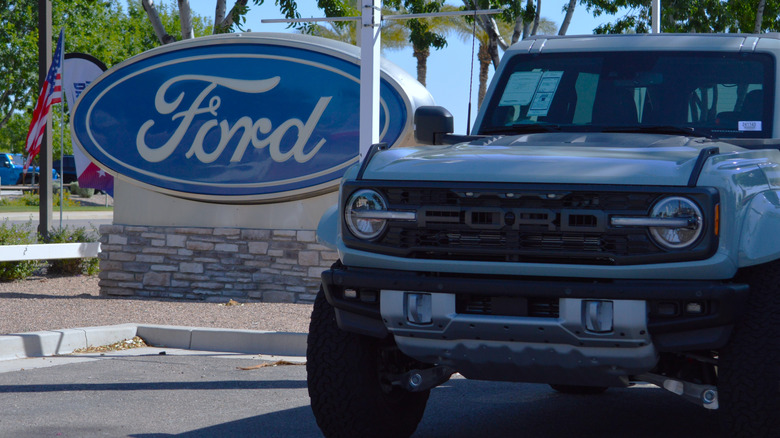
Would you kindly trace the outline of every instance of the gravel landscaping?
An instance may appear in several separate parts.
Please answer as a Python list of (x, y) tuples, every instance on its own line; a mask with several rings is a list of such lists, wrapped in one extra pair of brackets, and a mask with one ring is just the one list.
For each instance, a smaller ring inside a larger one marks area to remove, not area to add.
[(99, 296), (98, 276), (51, 277), (39, 276), (15, 282), (0, 283), (0, 334), (5, 334), (129, 323), (278, 331), (307, 333), (310, 313), (312, 308), (310, 304), (266, 303), (219, 303), (167, 300), (131, 297), (126, 298)]

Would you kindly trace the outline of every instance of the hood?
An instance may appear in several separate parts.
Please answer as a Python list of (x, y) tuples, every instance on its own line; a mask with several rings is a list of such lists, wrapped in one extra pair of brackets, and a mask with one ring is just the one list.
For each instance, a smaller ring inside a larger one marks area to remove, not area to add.
[(389, 149), (375, 155), (364, 172), (364, 179), (434, 181), (599, 184), (617, 184), (683, 186), (687, 184), (701, 149), (714, 146), (725, 152), (743, 150), (736, 146), (707, 139), (665, 135), (613, 133), (544, 133), (494, 138), (448, 146), (431, 146)]

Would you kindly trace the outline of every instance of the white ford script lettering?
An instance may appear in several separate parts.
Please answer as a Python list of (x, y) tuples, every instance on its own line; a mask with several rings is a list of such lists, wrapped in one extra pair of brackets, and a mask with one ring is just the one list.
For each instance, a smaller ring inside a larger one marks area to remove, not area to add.
[[(208, 84), (193, 101), (188, 109), (173, 114), (171, 120), (181, 119), (175, 131), (163, 145), (155, 148), (146, 145), (146, 134), (155, 123), (153, 119), (147, 120), (139, 129), (136, 139), (137, 149), (142, 158), (149, 162), (161, 162), (170, 156), (179, 145), (196, 116), (207, 113), (216, 118), (205, 121), (200, 127), (190, 148), (185, 155), (188, 159), (194, 156), (203, 163), (210, 163), (216, 160), (223, 152), (228, 143), (239, 130), (244, 130), (230, 159), (231, 162), (240, 162), (250, 142), (256, 150), (268, 147), (271, 159), (277, 162), (284, 162), (293, 157), (298, 163), (304, 163), (314, 157), (327, 140), (321, 139), (308, 153), (304, 150), (314, 129), (332, 97), (321, 97), (305, 123), (296, 117), (285, 121), (274, 129), (269, 118), (261, 118), (256, 121), (247, 116), (239, 118), (232, 127), (227, 120), (217, 121), (217, 111), (221, 104), (221, 98), (217, 95), (212, 96), (205, 106), (201, 106), (212, 91), (219, 85), (234, 90), (246, 93), (261, 93), (271, 90), (279, 84), (280, 77), (260, 80), (243, 80), (201, 75), (182, 75), (167, 80), (158, 90), (155, 97), (155, 108), (160, 115), (171, 114), (178, 109), (184, 98), (184, 92), (180, 93), (173, 102), (166, 102), (165, 97), (166, 92), (173, 84), (183, 81), (201, 81)], [(210, 130), (219, 127), (220, 139), (215, 149), (209, 153), (204, 149), (203, 141)], [(281, 142), (291, 127), (296, 127), (298, 134), (293, 146), (287, 151), (281, 151)]]

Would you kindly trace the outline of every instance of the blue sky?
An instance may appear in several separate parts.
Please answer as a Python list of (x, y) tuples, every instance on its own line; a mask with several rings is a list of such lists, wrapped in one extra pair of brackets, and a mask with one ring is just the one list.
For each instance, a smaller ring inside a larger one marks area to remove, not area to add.
[[(462, 42), (457, 36), (450, 36), (448, 40), (448, 46), (441, 50), (434, 50), (428, 60), (427, 88), (434, 98), (437, 104), (446, 108), (455, 116), (455, 133), (465, 133), (467, 120), (471, 42)], [(285, 25), (260, 23), (260, 19), (273, 18), (283, 18), (281, 13), (272, 0), (266, 0), (262, 6), (251, 6), (247, 16), (246, 27), (254, 32), (291, 32)], [(578, 5), (567, 33), (568, 35), (583, 34), (591, 34), (593, 29), (601, 24), (614, 21), (615, 17), (605, 16), (595, 18), (582, 6)], [(412, 77), (416, 77), (416, 61), (410, 49), (403, 50), (387, 50), (382, 55), (408, 72)], [(559, 26), (565, 16), (561, 9), (569, 0), (543, 0), (541, 8), (541, 16), (553, 21)], [(190, 0), (191, 9), (196, 13), (213, 19), (216, 0)], [(300, 12), (303, 17), (320, 17), (324, 16), (313, 0), (298, 1)], [(475, 67), (473, 88), (472, 121), (476, 115), (477, 72)], [(228, 0), (228, 10), (232, 7), (234, 0)], [(458, 5), (462, 3), (449, 0), (449, 4)]]

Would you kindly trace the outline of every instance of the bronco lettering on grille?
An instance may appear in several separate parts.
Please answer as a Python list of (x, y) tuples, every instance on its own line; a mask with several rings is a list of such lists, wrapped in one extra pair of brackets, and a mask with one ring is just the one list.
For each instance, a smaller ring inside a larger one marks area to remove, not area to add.
[(458, 224), (467, 226), (472, 229), (489, 230), (497, 230), (507, 227), (513, 230), (518, 230), (522, 227), (532, 226), (546, 227), (547, 231), (592, 232), (602, 232), (606, 230), (606, 213), (596, 210), (574, 210), (564, 209), (559, 212), (548, 209), (531, 208), (527, 209), (517, 208), (490, 208), (424, 207), (418, 213), (418, 226), (424, 228), (430, 225)]

